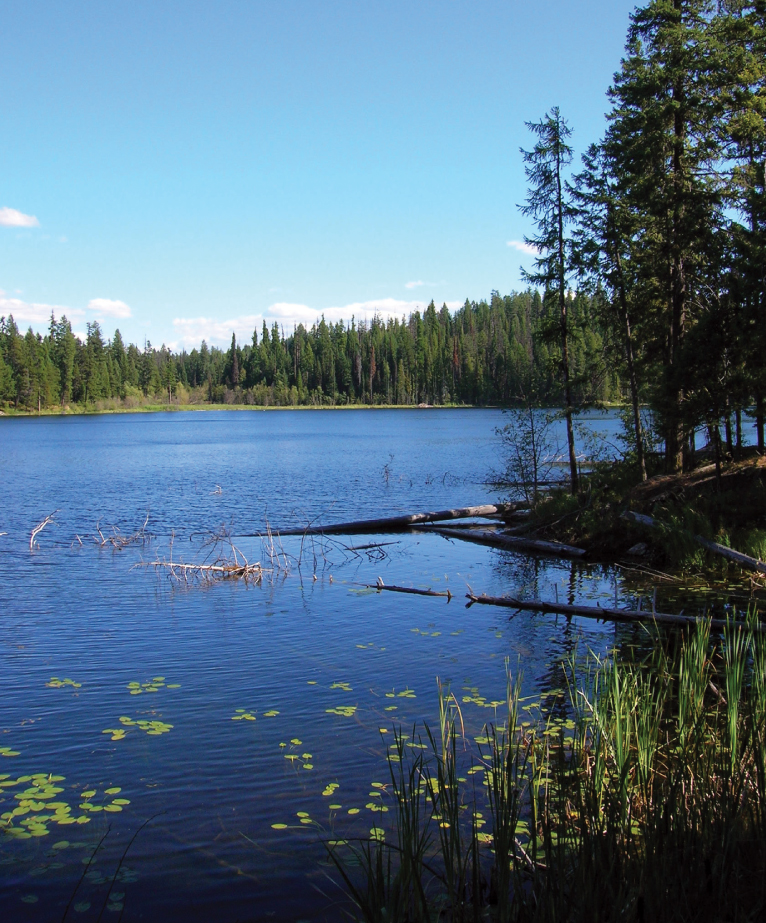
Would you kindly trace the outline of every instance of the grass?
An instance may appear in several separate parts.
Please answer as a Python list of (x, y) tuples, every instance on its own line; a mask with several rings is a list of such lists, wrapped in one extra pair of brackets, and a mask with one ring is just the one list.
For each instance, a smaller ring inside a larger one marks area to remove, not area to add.
[(520, 705), (520, 683), (509, 676), (503, 718), (485, 727), (476, 746), (465, 736), (459, 704), (447, 690), (439, 689), (440, 725), (436, 734), (425, 726), (420, 749), (411, 750), (400, 733), (388, 754), (393, 806), (391, 828), (357, 844), (341, 841), (328, 848), (359, 920), (392, 923), (483, 921), (641, 921), (762, 920), (766, 912), (766, 638), (741, 620), (713, 639), (706, 623), (683, 635), (654, 635), (642, 660), (616, 652), (603, 659), (590, 654), (581, 668), (566, 668), (567, 717), (539, 708), (535, 720), (527, 721)]

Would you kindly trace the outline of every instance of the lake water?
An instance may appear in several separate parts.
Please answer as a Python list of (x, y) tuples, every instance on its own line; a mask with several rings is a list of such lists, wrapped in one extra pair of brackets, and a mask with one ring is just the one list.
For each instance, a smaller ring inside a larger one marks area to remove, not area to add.
[[(562, 683), (562, 665), (578, 644), (601, 650), (615, 640), (615, 627), (462, 605), (466, 587), (485, 593), (614, 601), (616, 578), (602, 570), (518, 555), (428, 535), (365, 536), (325, 543), (284, 539), (284, 556), (259, 585), (233, 581), (206, 586), (178, 584), (146, 564), (157, 560), (210, 561), (209, 535), (224, 528), (247, 559), (272, 567), (258, 534), (267, 521), (275, 528), (469, 505), (499, 499), (485, 483), (489, 470), (501, 466), (495, 429), (504, 419), (493, 410), (215, 412), (0, 420), (0, 583), (0, 814), (0, 903), (5, 921), (72, 920), (211, 921), (340, 919), (343, 897), (321, 841), (334, 837), (364, 836), (387, 815), (369, 808), (372, 782), (387, 782), (386, 751), (396, 725), (410, 733), (415, 722), (436, 722), (437, 677), (460, 697), (503, 698), (507, 657), (531, 694)], [(379, 577), (389, 584), (452, 590), (453, 601), (363, 590)], [(151, 542), (116, 550), (93, 539), (138, 531), (147, 516)], [(495, 716), (493, 710), (470, 702), (462, 706), (469, 735)], [(30, 552), (30, 530), (54, 509), (58, 513)], [(360, 552), (342, 547), (377, 542), (394, 543)]]

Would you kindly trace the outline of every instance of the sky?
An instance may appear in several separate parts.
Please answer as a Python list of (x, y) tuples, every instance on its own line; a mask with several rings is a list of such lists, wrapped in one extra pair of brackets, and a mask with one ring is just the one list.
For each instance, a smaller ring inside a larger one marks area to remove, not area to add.
[(51, 312), (68, 317), (79, 336), (97, 319), (108, 339), (118, 327), (125, 341), (188, 350), (197, 345), (249, 341), (254, 328), (277, 321), (289, 334), (294, 324), (405, 315), (434, 301), (456, 310), (462, 303), (525, 288), (519, 268), (533, 265), (522, 239), (534, 229), (518, 210), (527, 192), (520, 148), (534, 145), (525, 121), (538, 121), (556, 104), (573, 129), (572, 143), (578, 156), (604, 133), (608, 86), (620, 62), (633, 3), (626, 0), (445, 0), (372, 3), (364, 0), (160, 0), (121, 2), (2, 0), (0, 21), (0, 316), (12, 314), (21, 329), (46, 330)]

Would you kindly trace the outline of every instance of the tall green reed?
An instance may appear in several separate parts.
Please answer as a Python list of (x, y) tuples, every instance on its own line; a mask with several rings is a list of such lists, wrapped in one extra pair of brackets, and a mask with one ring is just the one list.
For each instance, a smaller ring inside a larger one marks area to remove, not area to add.
[[(608, 920), (759, 920), (766, 917), (766, 638), (752, 614), (713, 638), (705, 621), (683, 634), (656, 633), (642, 659), (615, 653), (568, 664), (569, 719), (555, 721), (541, 710), (535, 723), (520, 721), (521, 682), (507, 673), (506, 705), (497, 722), (485, 726), (478, 753), (473, 752), (455, 696), (439, 687), (439, 732), (425, 731), (426, 749), (413, 756), (399, 735), (390, 766), (397, 798), (391, 842), (362, 845), (362, 885), (346, 870), (341, 874), (363, 921), (495, 921), (499, 923)], [(482, 811), (490, 817), (490, 832), (480, 832)]]

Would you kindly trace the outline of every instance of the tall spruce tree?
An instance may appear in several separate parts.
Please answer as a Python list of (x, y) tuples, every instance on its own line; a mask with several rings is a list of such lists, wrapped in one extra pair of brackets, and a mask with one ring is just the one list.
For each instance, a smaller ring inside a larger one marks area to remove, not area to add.
[(533, 219), (537, 228), (537, 234), (525, 237), (525, 242), (535, 248), (539, 254), (535, 261), (535, 271), (529, 272), (522, 269), (523, 276), (533, 285), (542, 285), (547, 298), (556, 299), (558, 318), (558, 338), (561, 351), (560, 372), (563, 389), (572, 494), (578, 492), (578, 475), (573, 424), (573, 406), (570, 373), (567, 289), (568, 276), (571, 272), (571, 245), (565, 234), (565, 227), (572, 219), (574, 210), (566, 189), (564, 171), (572, 160), (572, 150), (567, 141), (572, 132), (556, 106), (539, 122), (527, 122), (526, 127), (539, 139), (531, 151), (521, 150), (525, 165), (525, 171), (529, 185), (526, 204), (520, 207), (523, 214)]
[(618, 333), (614, 340), (621, 346), (620, 353), (627, 375), (631, 399), (633, 438), (637, 466), (642, 480), (647, 478), (643, 428), (641, 414), (635, 337), (633, 332), (635, 313), (635, 261), (632, 255), (631, 243), (636, 231), (635, 217), (619, 197), (613, 161), (606, 144), (591, 146), (583, 156), (584, 170), (576, 177), (572, 195), (577, 207), (577, 226), (575, 230), (573, 256), (580, 279), (594, 294), (596, 304), (606, 309), (602, 314), (605, 327), (610, 327)]
[(715, 249), (710, 241), (721, 223), (721, 190), (716, 170), (719, 148), (712, 126), (718, 111), (716, 84), (721, 65), (720, 52), (708, 29), (715, 5), (711, 0), (653, 0), (632, 15), (625, 56), (610, 93), (613, 105), (607, 139), (624, 205), (639, 218), (634, 247), (641, 271), (644, 328), (657, 370), (654, 403), (665, 439), (667, 467), (671, 470), (682, 470), (688, 438), (697, 421), (688, 417), (687, 400), (693, 384), (689, 356), (684, 351), (685, 337), (708, 293), (705, 259)]

